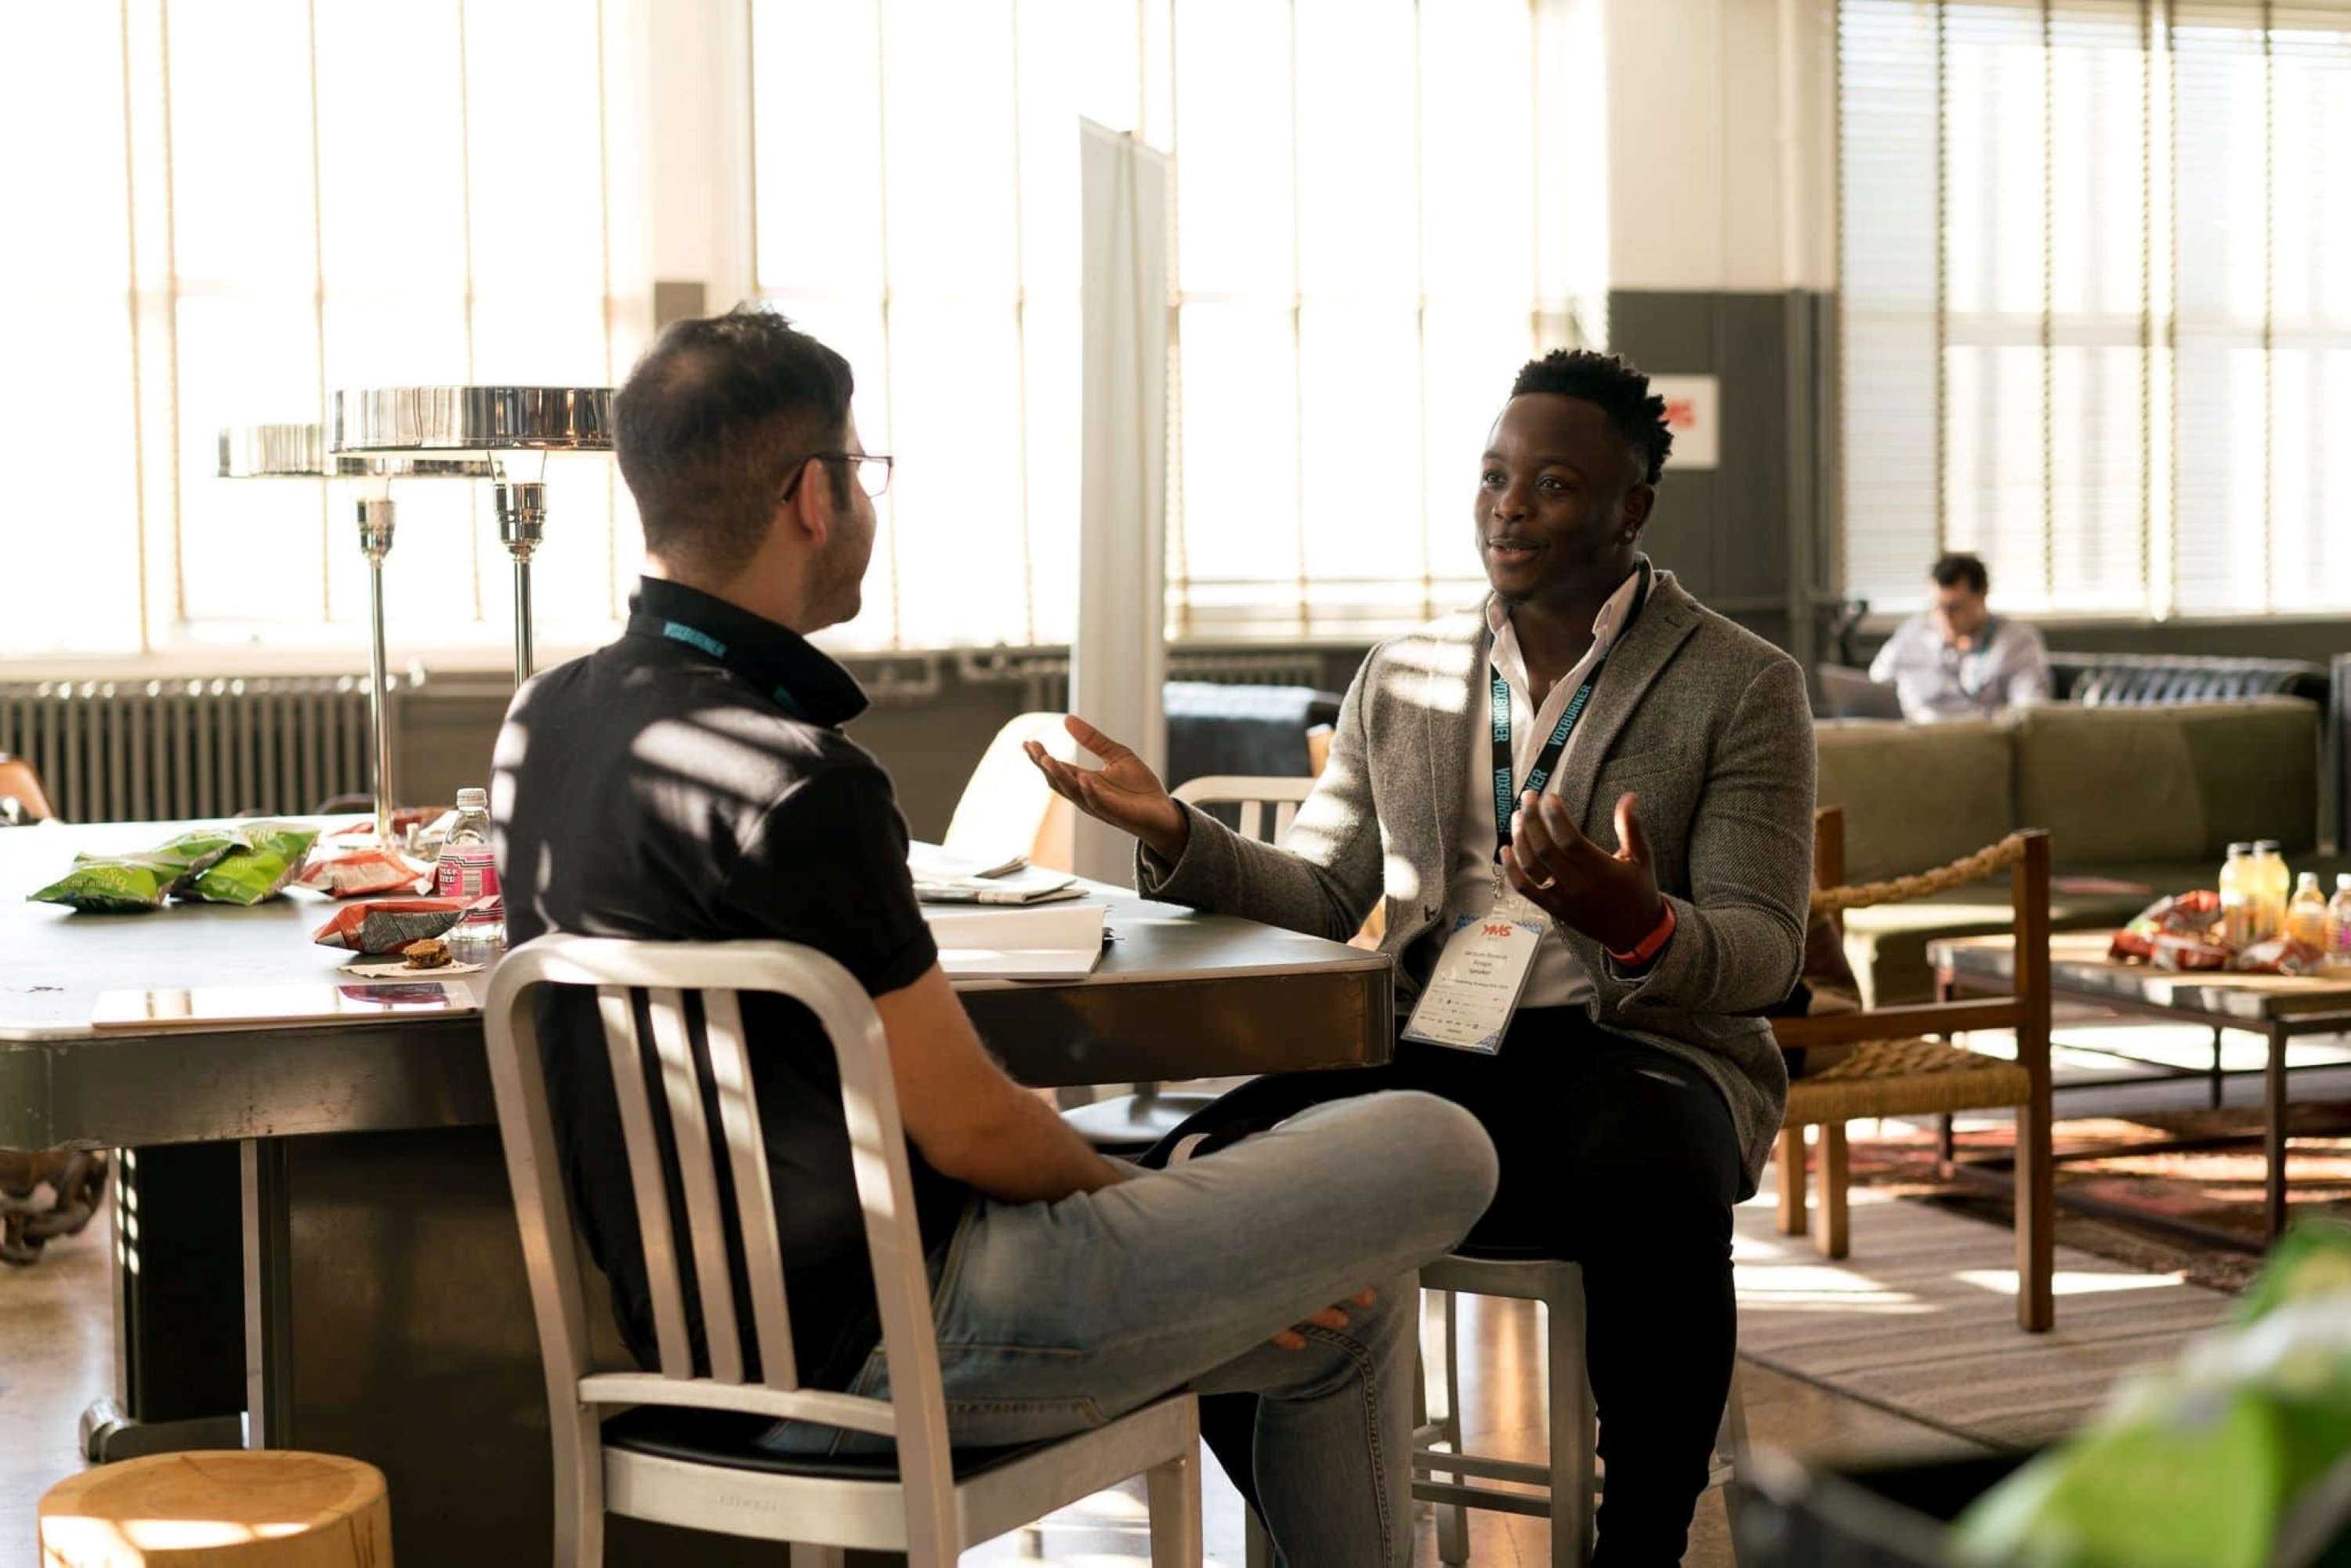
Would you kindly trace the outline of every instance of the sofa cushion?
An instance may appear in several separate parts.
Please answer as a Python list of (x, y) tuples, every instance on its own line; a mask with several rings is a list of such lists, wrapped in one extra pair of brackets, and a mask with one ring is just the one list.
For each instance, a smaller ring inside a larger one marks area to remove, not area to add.
[(2231, 841), (2275, 837), (2289, 855), (2307, 852), (2315, 842), (2317, 709), (2298, 698), (2266, 698), (2249, 701), (2138, 707), (2035, 706), (2015, 719), (2015, 805), (2018, 824), (2048, 828), (2057, 870), (2105, 871), (2120, 862), (2220, 861)]
[(2190, 740), (2173, 707), (2095, 708), (2052, 703), (2026, 709), (2013, 720), (2015, 822), (2049, 830), (2053, 868), (2081, 871), (2123, 862), (2189, 862), (2200, 859), (2205, 837), (2204, 811)]
[(1988, 721), (1956, 721), (1919, 727), (1881, 720), (1834, 720), (1816, 724), (1819, 804), (1844, 808), (1846, 881), (1859, 883), (1908, 874), (1949, 862), (2001, 840), (2011, 825), (2011, 739), (2004, 726)]
[(2273, 697), (2237, 703), (2197, 705), (2173, 710), (2189, 739), (2205, 812), (2204, 856), (2217, 867), (2231, 841), (2267, 838), (2278, 840), (2289, 861), (2309, 860), (2317, 843), (2322, 715), (2317, 706), (2294, 697)]

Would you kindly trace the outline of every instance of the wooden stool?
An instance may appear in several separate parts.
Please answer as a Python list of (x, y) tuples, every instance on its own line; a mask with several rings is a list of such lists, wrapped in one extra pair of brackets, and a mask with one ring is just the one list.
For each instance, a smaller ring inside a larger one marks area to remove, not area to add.
[(349, 1458), (296, 1451), (212, 1450), (150, 1456), (92, 1469), (50, 1488), (37, 1511), (42, 1568), (128, 1568), (131, 1565), (200, 1564), (214, 1568), (392, 1568), (391, 1522), (384, 1476), (372, 1466)]

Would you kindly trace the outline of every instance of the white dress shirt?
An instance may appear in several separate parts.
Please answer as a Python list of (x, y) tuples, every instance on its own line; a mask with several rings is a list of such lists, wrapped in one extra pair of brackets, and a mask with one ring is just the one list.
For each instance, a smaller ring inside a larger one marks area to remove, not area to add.
[[(1506, 603), (1497, 595), (1489, 598), (1485, 613), (1493, 634), (1492, 664), (1509, 687), (1514, 797), (1577, 689), (1608, 653), (1631, 615), (1645, 574), (1635, 570), (1604, 605), (1593, 623), (1593, 643), (1581, 661), (1552, 686), (1539, 707), (1532, 702), (1531, 683)], [(1467, 802), (1448, 888), (1447, 909), (1454, 915), (1482, 915), (1492, 907), (1497, 829), (1490, 735), (1485, 725), (1478, 722), (1470, 748), (1473, 764), (1467, 780)], [(1595, 994), (1593, 980), (1559, 935), (1555, 918), (1540, 944), (1520, 1006), (1525, 1008), (1580, 1005)], [(1579, 723), (1544, 789), (1552, 794), (1583, 732)]]
[(1953, 647), (1929, 614), (1920, 613), (1905, 622), (1881, 649), (1869, 668), (1872, 680), (1895, 685), (1905, 718), (1914, 723), (1957, 717), (1991, 717), (2008, 708), (2048, 701), (2053, 691), (2045, 643), (2038, 628), (1996, 616), (1988, 617), (1966, 651)]

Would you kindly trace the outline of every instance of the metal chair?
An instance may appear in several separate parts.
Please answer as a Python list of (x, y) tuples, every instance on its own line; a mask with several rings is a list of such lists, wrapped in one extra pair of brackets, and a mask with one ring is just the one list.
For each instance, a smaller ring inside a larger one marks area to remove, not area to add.
[[(1097, 1149), (1109, 1154), (1134, 1154), (1146, 1150), (1217, 1097), (1216, 1092), (1202, 1087), (1150, 1082), (1129, 1084), (1129, 1092), (1062, 1111), (1063, 1119)], [(1238, 806), (1239, 831), (1247, 837), (1278, 844), (1285, 839), (1302, 802), (1311, 795), (1316, 780), (1310, 777), (1209, 776), (1190, 779), (1169, 791), (1177, 801), (1205, 807), (1227, 805)]]
[[(600, 1563), (605, 1511), (728, 1534), (790, 1542), (793, 1568), (837, 1568), (842, 1548), (904, 1552), (914, 1568), (948, 1568), (962, 1546), (995, 1536), (1139, 1472), (1148, 1476), (1154, 1568), (1201, 1562), (1196, 1401), (1174, 1395), (1075, 1437), (979, 1455), (950, 1450), (929, 1290), (884, 1033), (869, 998), (849, 972), (818, 951), (781, 942), (674, 945), (548, 936), (509, 953), (493, 973), (486, 1019), (490, 1069), (540, 1341), (552, 1429), (557, 1564)], [(810, 1009), (833, 1047), (893, 1387), (887, 1400), (803, 1388), (796, 1370), (774, 1205), (737, 992), (786, 995)], [(538, 992), (549, 984), (595, 988), (630, 1160), (659, 1348), (659, 1371), (601, 1371), (591, 1365), (580, 1257), (535, 1027)], [(748, 1432), (787, 1417), (895, 1439), (894, 1458), (795, 1458), (687, 1427), (682, 1410), (721, 1423), (734, 1412)], [(710, 1375), (695, 1375), (682, 1281), (691, 1267), (703, 1309)], [(742, 1272), (731, 1262), (717, 1186), (717, 1162), (726, 1162), (737, 1199)], [(675, 1178), (663, 1156), (644, 1070), (652, 1058), (675, 1148)], [(672, 1236), (672, 1179), (680, 1188), (689, 1235)], [(737, 1285), (750, 1303), (752, 1322), (737, 1325)], [(745, 1350), (755, 1347), (762, 1377), (747, 1379)], [(638, 992), (652, 1023), (649, 1040), (638, 1030)], [(716, 1127), (705, 1122), (708, 1095), (719, 1107)]]
[[(1437, 1295), (1446, 1409), (1419, 1426), (1413, 1438), (1414, 1499), (1436, 1504), (1439, 1560), (1451, 1565), (1468, 1562), (1466, 1509), (1479, 1507), (1552, 1519), (1552, 1562), (1558, 1566), (1585, 1563), (1593, 1552), (1595, 1501), (1603, 1484), (1596, 1467), (1594, 1406), (1585, 1369), (1585, 1322), (1581, 1266), (1546, 1258), (1511, 1258), (1454, 1253), (1422, 1268), (1422, 1291)], [(1548, 1322), (1550, 1458), (1546, 1464), (1505, 1460), (1464, 1452), (1460, 1409), (1456, 1297), (1462, 1293), (1543, 1302)], [(1735, 1366), (1729, 1393), (1708, 1486), (1729, 1485), (1747, 1446), (1743, 1405)], [(1516, 1483), (1517, 1491), (1471, 1484), (1474, 1478)]]

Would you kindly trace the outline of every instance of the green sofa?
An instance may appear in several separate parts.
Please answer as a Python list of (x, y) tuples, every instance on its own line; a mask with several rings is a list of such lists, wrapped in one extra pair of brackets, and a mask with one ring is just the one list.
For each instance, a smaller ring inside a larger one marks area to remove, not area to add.
[[(2317, 855), (2322, 717), (2318, 706), (2297, 697), (2264, 697), (2240, 701), (2116, 707), (2051, 704), (2001, 719), (1918, 726), (1876, 720), (1822, 720), (1817, 727), (1820, 804), (1844, 808), (1847, 883), (1865, 883), (1927, 870), (1962, 857), (2022, 826), (2051, 831), (2053, 927), (2060, 930), (2117, 926), (2155, 896), (2211, 884), (2231, 841), (2276, 838), (2293, 871), (2319, 870), (2331, 894), (2334, 875), (2351, 862)], [(1915, 902), (1853, 911), (1846, 916), (1846, 948), (1868, 1005), (1926, 999), (1933, 988), (1925, 948), (1931, 939), (2007, 930), (2011, 912), (2005, 876)], [(2154, 893), (2103, 894), (2065, 889), (2065, 877), (2100, 877), (2147, 884)]]

